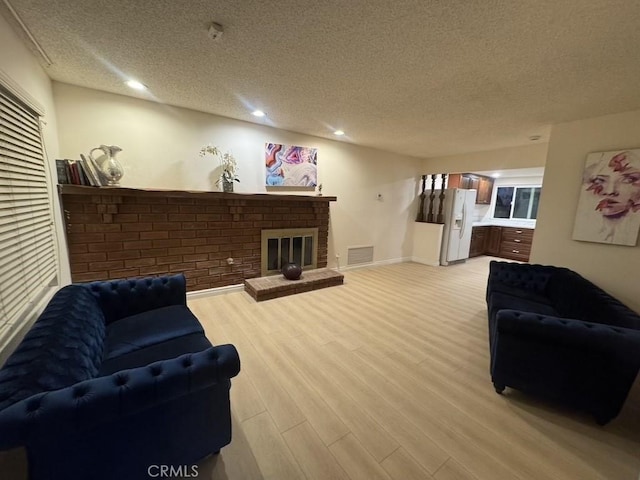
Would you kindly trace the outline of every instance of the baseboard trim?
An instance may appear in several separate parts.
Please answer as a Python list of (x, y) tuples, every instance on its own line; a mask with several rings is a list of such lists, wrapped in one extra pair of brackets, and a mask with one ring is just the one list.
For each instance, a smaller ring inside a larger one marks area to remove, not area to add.
[(337, 268), (335, 270), (342, 271), (355, 270), (355, 269), (376, 267), (381, 266), (394, 264), (407, 262), (412, 261), (412, 257), (401, 257), (399, 258), (382, 260), (374, 262), (355, 265), (351, 265), (343, 267)]
[[(207, 289), (189, 292), (187, 292), (187, 299), (194, 299), (211, 296), (220, 295), (242, 291), (244, 291), (244, 284), (235, 284), (237, 285), (232, 285)], [(353, 265), (332, 269), (339, 271), (344, 271), (388, 265), (414, 261), (420, 263), (424, 263), (414, 259), (414, 257), (399, 257), (401, 258), (387, 259), (365, 264)]]
[(418, 257), (411, 257), (410, 261), (421, 264), (429, 266), (440, 266), (440, 263), (438, 262), (435, 263), (426, 261)]
[(244, 284), (234, 284), (236, 285), (231, 285), (213, 288), (195, 291), (187, 292), (187, 299), (194, 299), (211, 296), (221, 295), (229, 293), (232, 293), (244, 290)]

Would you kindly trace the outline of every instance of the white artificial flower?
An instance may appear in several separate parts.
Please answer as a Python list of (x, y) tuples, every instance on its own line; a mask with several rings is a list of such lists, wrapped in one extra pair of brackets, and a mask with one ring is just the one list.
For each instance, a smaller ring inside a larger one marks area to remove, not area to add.
[(219, 185), (221, 181), (231, 182), (235, 181), (240, 182), (237, 174), (239, 169), (236, 161), (233, 155), (229, 152), (222, 153), (218, 147), (210, 144), (209, 144), (201, 148), (199, 155), (203, 157), (207, 155), (211, 155), (215, 158), (217, 157), (220, 163), (222, 169), (222, 173), (215, 185)]

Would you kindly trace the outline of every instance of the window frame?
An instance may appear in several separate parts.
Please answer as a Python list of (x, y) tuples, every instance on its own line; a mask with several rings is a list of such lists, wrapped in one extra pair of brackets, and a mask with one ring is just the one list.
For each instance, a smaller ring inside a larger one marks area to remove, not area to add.
[[(518, 189), (534, 189), (539, 188), (542, 193), (542, 185), (538, 184), (523, 185), (521, 184), (506, 184), (504, 185), (495, 186), (494, 190), (495, 190), (491, 213), (492, 219), (497, 220), (533, 221), (537, 221), (537, 214), (535, 218), (528, 218), (513, 217), (515, 206), (515, 201)], [(509, 217), (497, 217), (495, 216), (497, 204), (498, 192), (500, 188), (513, 188), (513, 193), (511, 198), (511, 202), (509, 214)], [(528, 216), (531, 212), (533, 195), (529, 201)]]
[[(46, 240), (43, 250), (37, 249), (37, 255), (43, 255), (53, 260), (51, 269), (42, 270), (48, 262), (41, 263), (41, 257), (37, 261), (37, 274), (30, 279), (37, 282), (35, 288), (25, 290), (26, 295), (20, 299), (19, 307), (10, 315), (6, 314), (4, 302), (8, 299), (1, 297), (0, 336), (0, 360), (3, 360), (19, 332), (28, 327), (35, 319), (41, 306), (61, 280), (61, 270), (58, 239), (54, 206), (55, 185), (47, 152), (43, 129), (46, 125), (44, 118), (44, 109), (26, 92), (0, 69), (0, 94), (3, 98), (18, 107), (21, 115), (37, 126), (40, 150), (37, 160), (42, 170), (42, 177), (45, 188), (40, 191), (39, 195), (46, 199), (46, 208), (40, 205), (40, 216), (46, 215), (47, 234), (39, 240), (33, 240), (33, 244)], [(24, 254), (20, 252), (24, 243), (32, 240), (26, 240), (18, 233), (18, 250), (14, 255), (7, 255), (7, 262), (20, 261)], [(1, 162), (5, 171), (13, 165), (19, 169), (24, 168), (8, 152), (10, 148), (5, 153)], [(11, 187), (11, 179), (9, 181), (3, 201), (12, 203), (16, 194)], [(12, 119), (9, 112), (4, 118), (6, 122)], [(16, 213), (14, 206), (8, 208)]]

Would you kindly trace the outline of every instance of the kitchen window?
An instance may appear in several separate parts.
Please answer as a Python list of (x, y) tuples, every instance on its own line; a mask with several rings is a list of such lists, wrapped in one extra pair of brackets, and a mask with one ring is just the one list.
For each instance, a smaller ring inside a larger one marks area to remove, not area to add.
[(496, 199), (493, 218), (517, 219), (536, 219), (541, 189), (540, 186), (527, 187), (506, 186), (497, 188)]

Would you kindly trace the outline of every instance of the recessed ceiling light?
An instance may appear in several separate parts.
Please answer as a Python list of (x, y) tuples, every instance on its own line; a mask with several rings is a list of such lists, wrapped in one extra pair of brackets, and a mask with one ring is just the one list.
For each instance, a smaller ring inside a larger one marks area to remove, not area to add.
[(126, 85), (133, 89), (141, 91), (143, 91), (147, 89), (147, 87), (143, 84), (135, 80), (127, 80)]
[(337, 130), (332, 133), (337, 136), (341, 136), (345, 135), (345, 132), (341, 130)]
[(499, 173), (493, 173), (491, 176), (494, 178), (498, 178), (502, 175)]
[(264, 117), (266, 115), (265, 112), (264, 112), (260, 110), (256, 110), (252, 112), (252, 116), (253, 115), (257, 117)]

